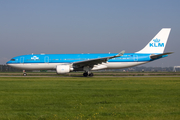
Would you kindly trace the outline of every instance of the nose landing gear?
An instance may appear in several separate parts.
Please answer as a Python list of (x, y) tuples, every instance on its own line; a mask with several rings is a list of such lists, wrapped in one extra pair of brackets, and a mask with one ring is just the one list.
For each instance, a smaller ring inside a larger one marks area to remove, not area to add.
[(26, 74), (25, 70), (23, 70), (23, 76), (27, 76), (27, 72)]

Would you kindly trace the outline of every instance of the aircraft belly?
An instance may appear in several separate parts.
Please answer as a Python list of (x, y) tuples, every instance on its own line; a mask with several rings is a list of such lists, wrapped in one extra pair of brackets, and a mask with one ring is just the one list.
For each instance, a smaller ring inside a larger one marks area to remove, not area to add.
[[(61, 64), (65, 64), (63, 63), (35, 63), (31, 64), (8, 64), (9, 66), (14, 67), (19, 69), (30, 70), (51, 70), (56, 69), (56, 66)], [(93, 70), (106, 69), (119, 69), (129, 67), (131, 67), (142, 64), (146, 63), (148, 62), (109, 62), (98, 66), (97, 68), (95, 67), (94, 66)]]
[(14, 67), (19, 69), (32, 70), (51, 70), (56, 69), (56, 66), (62, 63), (34, 63), (32, 64), (9, 64), (9, 66)]
[(106, 64), (107, 68), (110, 69), (118, 69), (122, 68), (131, 67), (143, 64), (148, 63), (146, 62), (108, 62), (110, 63)]

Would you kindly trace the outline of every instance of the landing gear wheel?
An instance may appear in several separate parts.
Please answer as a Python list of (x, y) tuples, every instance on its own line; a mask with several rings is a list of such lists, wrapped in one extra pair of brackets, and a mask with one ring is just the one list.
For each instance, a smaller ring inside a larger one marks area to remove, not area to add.
[(88, 73), (86, 72), (82, 74), (84, 75), (82, 76), (87, 77), (88, 75)]
[(27, 73), (23, 73), (23, 76), (27, 76)]
[(92, 77), (93, 75), (93, 73), (90, 73), (89, 76)]

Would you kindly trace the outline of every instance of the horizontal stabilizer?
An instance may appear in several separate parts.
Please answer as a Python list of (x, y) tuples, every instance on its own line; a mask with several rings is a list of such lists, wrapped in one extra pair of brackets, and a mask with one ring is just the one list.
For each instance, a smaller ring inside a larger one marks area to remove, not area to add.
[(156, 55), (152, 54), (150, 57), (151, 59), (155, 59), (162, 56), (174, 53), (172, 52), (167, 52), (169, 53), (165, 53)]

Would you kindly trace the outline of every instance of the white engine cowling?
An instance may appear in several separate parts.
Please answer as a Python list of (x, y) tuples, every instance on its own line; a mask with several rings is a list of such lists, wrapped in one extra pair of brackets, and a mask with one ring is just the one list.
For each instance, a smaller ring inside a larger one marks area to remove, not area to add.
[(62, 74), (71, 72), (70, 71), (70, 65), (57, 65), (56, 70), (57, 74)]

